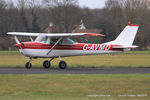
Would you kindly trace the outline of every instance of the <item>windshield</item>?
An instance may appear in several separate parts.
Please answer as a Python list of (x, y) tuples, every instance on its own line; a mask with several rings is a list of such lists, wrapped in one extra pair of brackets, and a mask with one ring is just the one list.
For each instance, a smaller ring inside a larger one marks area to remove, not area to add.
[(47, 39), (48, 38), (44, 35), (40, 35), (36, 38), (35, 42), (39, 42), (46, 43)]

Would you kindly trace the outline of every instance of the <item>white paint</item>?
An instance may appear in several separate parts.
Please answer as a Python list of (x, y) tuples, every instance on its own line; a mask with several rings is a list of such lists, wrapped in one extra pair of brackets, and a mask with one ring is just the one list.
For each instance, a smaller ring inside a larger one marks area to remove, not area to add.
[(122, 51), (106, 51), (104, 50), (98, 51), (92, 50), (94, 51), (90, 50), (85, 50), (87, 51), (81, 50), (52, 50), (52, 51), (48, 56), (47, 53), (49, 50), (48, 49), (44, 50), (46, 49), (23, 49), (23, 52), (25, 56), (32, 57), (41, 57), (46, 58), (57, 57), (61, 56), (62, 57), (75, 56), (90, 55), (102, 54), (106, 53), (104, 54), (111, 53), (118, 53)]
[(125, 47), (125, 48), (128, 47), (134, 47), (132, 45), (134, 41), (136, 34), (138, 30), (139, 26), (133, 26), (127, 25), (124, 29), (114, 41), (107, 42), (109, 43), (107, 44), (112, 44), (117, 45), (115, 44), (120, 45), (121, 45)]

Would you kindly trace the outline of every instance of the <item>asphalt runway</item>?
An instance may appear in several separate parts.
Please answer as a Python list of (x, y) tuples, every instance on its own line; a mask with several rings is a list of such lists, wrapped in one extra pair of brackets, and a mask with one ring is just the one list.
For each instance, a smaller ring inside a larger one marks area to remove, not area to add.
[(36, 68), (29, 69), (21, 68), (0, 68), (0, 74), (137, 74), (135, 73), (140, 74), (150, 73), (150, 68), (71, 68), (63, 70), (61, 69), (52, 69)]

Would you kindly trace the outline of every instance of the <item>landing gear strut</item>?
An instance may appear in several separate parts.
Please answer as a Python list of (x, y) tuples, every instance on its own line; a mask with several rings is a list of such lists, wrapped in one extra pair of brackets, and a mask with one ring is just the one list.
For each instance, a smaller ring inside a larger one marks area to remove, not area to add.
[(43, 67), (48, 69), (49, 68), (51, 67), (51, 63), (50, 62), (55, 58), (51, 58), (48, 62), (48, 60), (45, 60), (43, 63)]
[(32, 66), (32, 64), (30, 63), (32, 60), (31, 56), (30, 59), (25, 65), (25, 68), (28, 69), (30, 69)]

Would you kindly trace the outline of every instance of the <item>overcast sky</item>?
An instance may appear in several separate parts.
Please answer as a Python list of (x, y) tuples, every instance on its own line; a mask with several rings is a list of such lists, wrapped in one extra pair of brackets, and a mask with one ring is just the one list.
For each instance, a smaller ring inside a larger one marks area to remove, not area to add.
[[(87, 7), (92, 9), (99, 8), (103, 8), (105, 6), (105, 2), (108, 0), (78, 0), (80, 7)], [(18, 0), (13, 0), (15, 2)], [(12, 0), (8, 0), (6, 1), (10, 1)]]
[(92, 9), (97, 8), (103, 8), (105, 5), (106, 0), (79, 0), (79, 5), (82, 7), (88, 7)]

